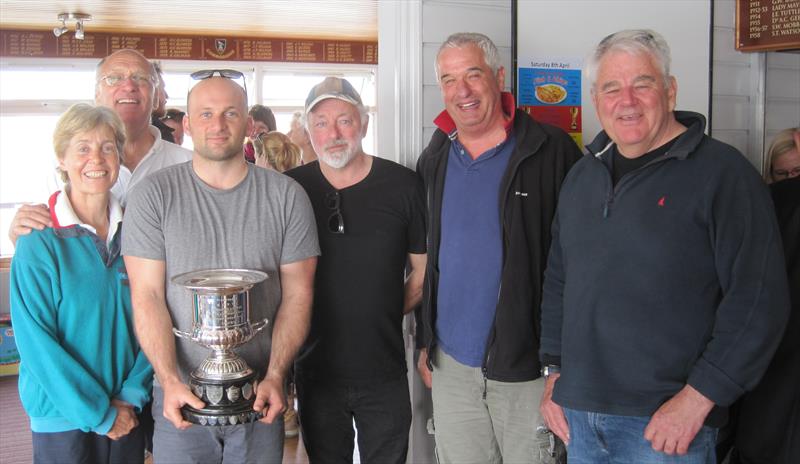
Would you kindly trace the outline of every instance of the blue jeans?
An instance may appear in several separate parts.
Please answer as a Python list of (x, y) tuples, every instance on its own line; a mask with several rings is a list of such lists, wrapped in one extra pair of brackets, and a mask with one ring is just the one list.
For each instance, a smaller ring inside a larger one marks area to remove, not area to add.
[(653, 450), (649, 441), (644, 439), (644, 431), (651, 417), (621, 416), (581, 411), (564, 408), (570, 431), (570, 442), (567, 447), (568, 463), (573, 464), (651, 464), (671, 463), (694, 464), (716, 464), (715, 449), (717, 429), (706, 426), (702, 427), (692, 442), (686, 455), (670, 455)]

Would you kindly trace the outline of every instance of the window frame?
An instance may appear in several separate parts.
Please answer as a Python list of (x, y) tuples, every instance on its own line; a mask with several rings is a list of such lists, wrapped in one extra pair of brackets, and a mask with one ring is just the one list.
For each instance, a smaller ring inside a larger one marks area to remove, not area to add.
[[(219, 61), (215, 62), (191, 60), (158, 60), (165, 74), (186, 74), (187, 83), (190, 79), (188, 74), (199, 69), (218, 68), (235, 69), (244, 72), (247, 85), (249, 105), (260, 103), (270, 107), (275, 113), (293, 113), (304, 109), (302, 103), (295, 105), (269, 105), (270, 99), (264, 96), (265, 92), (263, 87), (264, 77), (271, 74), (286, 75), (317, 75), (322, 76), (333, 75), (345, 77), (353, 74), (371, 76), (372, 84), (375, 94), (369, 99), (376, 104), (367, 105), (370, 122), (369, 128), (371, 144), (364, 147), (366, 152), (374, 154), (377, 147), (377, 131), (378, 65), (311, 63)], [(59, 72), (94, 72), (100, 59), (74, 59), (27, 57), (9, 57), (0, 59), (0, 74), (10, 71)], [(16, 99), (0, 100), (0, 117), (15, 116), (59, 116), (74, 103), (93, 103), (93, 99), (78, 98), (74, 99)], [(13, 256), (13, 247), (5, 236), (10, 225), (3, 221), (1, 232), (3, 236), (0, 246), (0, 259), (6, 260)], [(170, 95), (170, 100), (177, 103), (166, 105), (186, 111), (185, 96)], [(12, 208), (15, 212), (22, 204), (38, 201), (36, 198), (21, 202), (0, 203), (0, 210)], [(0, 153), (0, 167), (3, 163), (3, 153)], [(277, 130), (289, 130), (279, 126)]]

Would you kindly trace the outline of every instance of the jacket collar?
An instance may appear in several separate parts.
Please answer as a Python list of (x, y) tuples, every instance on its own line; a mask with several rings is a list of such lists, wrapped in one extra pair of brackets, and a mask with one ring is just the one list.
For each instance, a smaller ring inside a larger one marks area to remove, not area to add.
[[(685, 159), (693, 152), (703, 139), (706, 123), (705, 117), (699, 113), (687, 111), (675, 111), (674, 114), (677, 121), (688, 128), (680, 136), (669, 152), (669, 156), (674, 158)], [(614, 143), (610, 138), (605, 131), (601, 131), (595, 138), (586, 148), (596, 157), (602, 156)]]
[[(96, 234), (96, 230), (90, 225), (81, 223), (72, 206), (68, 196), (65, 191), (67, 187), (65, 185), (64, 189), (54, 192), (49, 199), (48, 202), (51, 218), (54, 228), (60, 229), (78, 226), (82, 227)], [(108, 207), (109, 217), (109, 229), (106, 241), (108, 245), (113, 238), (122, 220), (122, 208), (120, 204), (113, 194), (110, 194)]]
[[(457, 136), (457, 129), (454, 121), (445, 108), (434, 120), (434, 124), (447, 135), (453, 141)], [(504, 114), (511, 117), (506, 121), (505, 128), (507, 132), (511, 130), (514, 122), (516, 105), (514, 97), (510, 92), (501, 92), (501, 104)]]

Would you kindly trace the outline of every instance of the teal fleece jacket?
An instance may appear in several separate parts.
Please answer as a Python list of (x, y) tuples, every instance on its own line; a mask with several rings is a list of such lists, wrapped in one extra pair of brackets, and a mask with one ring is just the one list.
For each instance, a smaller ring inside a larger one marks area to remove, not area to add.
[(64, 219), (59, 223), (55, 211), (65, 209), (71, 213), (66, 194), (61, 196), (59, 208), (55, 204), (56, 193), (50, 202), (55, 226), (19, 238), (12, 263), (10, 286), (12, 322), (21, 359), (19, 382), (19, 391), (23, 406), (31, 420), (31, 429), (35, 432), (60, 432), (78, 429), (104, 435), (111, 429), (117, 414), (110, 400), (118, 399), (129, 403), (139, 410), (149, 399), (153, 375), (153, 369), (140, 348), (134, 334), (129, 285), (120, 250), (120, 229), (110, 231), (114, 238), (108, 243), (100, 239), (91, 228), (78, 224), (63, 226)]

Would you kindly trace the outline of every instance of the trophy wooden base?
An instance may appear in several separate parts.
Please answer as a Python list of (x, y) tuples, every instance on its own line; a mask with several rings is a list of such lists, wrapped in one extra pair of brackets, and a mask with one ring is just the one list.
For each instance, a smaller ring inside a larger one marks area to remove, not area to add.
[(233, 425), (257, 421), (263, 417), (262, 413), (252, 410), (256, 394), (255, 390), (257, 375), (254, 371), (245, 377), (229, 380), (222, 380), (208, 379), (199, 377), (193, 372), (190, 376), (190, 387), (193, 393), (207, 405), (200, 410), (187, 405), (182, 408), (182, 416), (188, 421), (195, 424), (206, 426), (218, 426)]

